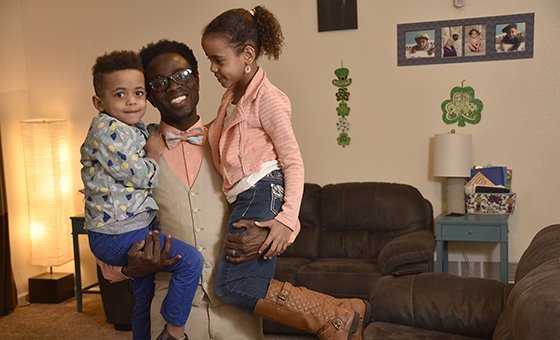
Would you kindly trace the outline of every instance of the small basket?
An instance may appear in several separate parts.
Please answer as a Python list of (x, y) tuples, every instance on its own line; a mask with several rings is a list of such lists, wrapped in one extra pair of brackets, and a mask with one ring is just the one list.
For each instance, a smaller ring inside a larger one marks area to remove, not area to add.
[(471, 194), (466, 194), (466, 209), (468, 214), (512, 214), (514, 211), (516, 199), (516, 193), (473, 193)]

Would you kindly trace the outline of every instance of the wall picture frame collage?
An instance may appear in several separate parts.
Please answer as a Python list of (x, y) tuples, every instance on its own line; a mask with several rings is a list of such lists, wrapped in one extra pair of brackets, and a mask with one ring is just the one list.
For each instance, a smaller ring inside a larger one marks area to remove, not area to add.
[(534, 12), (521, 14), (439, 21), (401, 24), (397, 24), (397, 66), (403, 66), (453, 63), (532, 58), (533, 54), (534, 20)]

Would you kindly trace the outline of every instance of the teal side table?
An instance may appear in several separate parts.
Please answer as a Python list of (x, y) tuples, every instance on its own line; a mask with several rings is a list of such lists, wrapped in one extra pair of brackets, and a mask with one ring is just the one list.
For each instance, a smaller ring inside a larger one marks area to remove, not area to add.
[(444, 212), (435, 219), (436, 229), (436, 247), (437, 251), (436, 262), (436, 272), (448, 272), (448, 241), (487, 242), (500, 243), (501, 277), (501, 281), (508, 283), (508, 219), (509, 215), (468, 214), (460, 216), (448, 216)]
[(82, 294), (100, 294), (99, 290), (93, 288), (98, 286), (98, 282), (82, 288), (81, 271), (80, 253), (79, 244), (79, 235), (87, 235), (87, 231), (84, 228), (85, 219), (84, 216), (71, 216), (72, 228), (73, 248), (74, 252), (75, 274), (75, 287), (76, 293), (77, 311), (82, 313)]

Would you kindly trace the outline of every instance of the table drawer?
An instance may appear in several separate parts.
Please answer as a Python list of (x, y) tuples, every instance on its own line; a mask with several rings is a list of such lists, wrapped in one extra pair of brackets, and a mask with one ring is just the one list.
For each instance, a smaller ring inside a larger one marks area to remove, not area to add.
[(442, 240), (451, 240), (474, 241), (481, 241), (496, 242), (500, 241), (501, 229), (499, 226), (470, 226), (448, 225), (442, 225), (441, 236)]

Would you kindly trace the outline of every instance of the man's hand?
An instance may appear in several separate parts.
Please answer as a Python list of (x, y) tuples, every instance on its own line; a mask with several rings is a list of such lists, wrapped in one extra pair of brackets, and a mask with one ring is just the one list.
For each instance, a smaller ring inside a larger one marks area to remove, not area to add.
[(136, 243), (128, 250), (128, 265), (122, 269), (123, 274), (129, 277), (142, 277), (146, 275), (158, 272), (163, 268), (172, 265), (181, 259), (180, 254), (172, 258), (168, 258), (171, 250), (171, 235), (166, 236), (163, 250), (160, 251), (161, 247), (159, 232), (156, 230), (147, 234), (146, 239)]
[(243, 263), (256, 258), (260, 256), (259, 250), (267, 238), (269, 231), (267, 228), (262, 228), (257, 226), (254, 221), (240, 220), (232, 224), (235, 228), (245, 228), (245, 231), (239, 234), (227, 234), (225, 240), (224, 246), (227, 260), (235, 264)]

